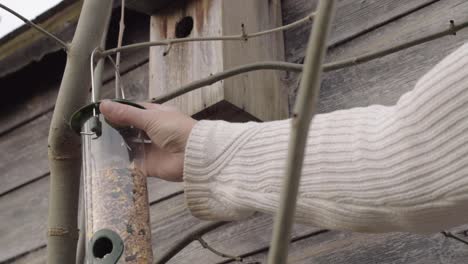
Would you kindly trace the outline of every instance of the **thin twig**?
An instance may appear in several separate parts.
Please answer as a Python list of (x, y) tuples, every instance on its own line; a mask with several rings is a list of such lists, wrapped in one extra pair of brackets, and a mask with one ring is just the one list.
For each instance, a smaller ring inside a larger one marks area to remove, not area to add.
[[(107, 56), (108, 60), (110, 61), (114, 68), (115, 72), (116, 79), (117, 81), (117, 77), (120, 81), (122, 79), (119, 66), (116, 63), (113, 59), (111, 55)], [(116, 85), (116, 98), (119, 98), (126, 99), (125, 93), (122, 85), (118, 85), (117, 87)], [(120, 92), (120, 96), (119, 94)]]
[(308, 22), (312, 22), (315, 15), (315, 11), (307, 16), (301, 19), (286, 25), (275, 28), (272, 29), (259, 32), (250, 34), (246, 33), (245, 34), (241, 34), (241, 36), (244, 40), (269, 34), (281, 31), (285, 31), (289, 29), (293, 28)]
[(221, 257), (231, 259), (229, 260), (238, 261), (243, 261), (243, 259), (242, 258), (238, 256), (234, 256), (227, 254), (221, 252), (217, 250), (212, 247), (200, 236), (197, 239), (200, 244), (201, 244), (203, 248), (207, 249), (213, 253)]
[(467, 245), (468, 245), (468, 240), (465, 239), (460, 237), (461, 236), (458, 236), (449, 231), (444, 231), (440, 232), (446, 237), (448, 238), (452, 238)]
[(209, 224), (188, 234), (160, 258), (154, 263), (158, 264), (162, 264), (166, 263), (171, 259), (178, 253), (188, 245), (199, 238), (201, 236), (220, 227), (229, 223), (230, 222), (213, 222)]
[(194, 82), (188, 84), (178, 89), (163, 96), (151, 99), (151, 103), (163, 103), (168, 101), (174, 98), (194, 90), (214, 83), (221, 80), (243, 73), (251, 71), (268, 69), (273, 70), (287, 70), (299, 72), (302, 71), (302, 65), (298, 64), (283, 62), (268, 61), (264, 62), (254, 63), (238, 67), (225, 71), (215, 74), (203, 79), (198, 80)]
[(458, 25), (451, 19), (449, 27), (445, 30), (432, 34), (410, 41), (405, 42), (392, 47), (374, 52), (370, 52), (361, 56), (347, 59), (331, 63), (324, 66), (324, 71), (331, 71), (352, 66), (366, 62), (389, 55), (390, 54), (406, 49), (446, 36), (451, 35), (455, 35), (457, 31), (462, 29), (468, 27), (468, 21), (462, 23)]
[[(299, 64), (274, 61), (267, 61), (265, 62), (249, 64), (241, 66), (215, 74), (205, 78), (190, 83), (165, 95), (155, 98), (150, 101), (153, 103), (162, 103), (189, 92), (225, 79), (233, 76), (252, 71), (261, 70), (284, 70), (288, 71), (301, 72), (304, 64)], [(446, 30), (432, 34), (388, 48), (372, 52), (367, 53), (363, 55), (335, 62), (324, 64), (323, 69), (324, 72), (328, 72), (353, 66), (374, 60), (400, 51), (421, 44), (449, 35), (453, 35), (460, 30), (468, 27), (468, 21), (457, 25), (451, 26), (449, 30)]]
[[(170, 46), (174, 44), (180, 43), (191, 42), (214, 41), (244, 41), (250, 38), (253, 38), (281, 31), (284, 31), (298, 26), (305, 23), (312, 21), (315, 13), (311, 13), (311, 14), (301, 19), (290, 24), (275, 28), (263, 31), (250, 34), (246, 34), (242, 33), (237, 35), (222, 36), (204, 37), (198, 37), (182, 38), (161, 40), (159, 41), (145, 42), (128, 45), (108, 50), (102, 52), (101, 55), (102, 56), (112, 55), (118, 52), (128, 51), (131, 50), (145, 48), (155, 46)], [(165, 51), (166, 55), (169, 49), (169, 48)]]
[[(261, 253), (265, 252), (269, 250), (269, 245), (266, 245), (266, 246), (259, 248), (253, 250), (239, 255), (244, 261), (245, 263), (254, 264), (261, 264), (261, 262), (254, 261), (250, 261), (246, 262), (245, 261), (248, 257), (254, 256)], [(290, 240), (290, 243), (294, 243), (300, 241), (329, 232), (329, 230), (325, 229), (321, 229), (312, 232), (308, 232), (302, 235), (295, 237)], [(217, 263), (218, 264), (226, 264), (231, 263), (234, 261), (232, 260), (225, 260)]]
[[(125, 28), (125, 4), (126, 6), (125, 0), (121, 0), (121, 16), (119, 26), (119, 32), (118, 39), (117, 48), (121, 48), (122, 46), (123, 39)], [(120, 95), (120, 87), (121, 83), (120, 72), (121, 52), (117, 52), (116, 57), (116, 65), (115, 86), (115, 97), (117, 98), (121, 98)]]
[(318, 99), (323, 62), (325, 56), (327, 39), (330, 29), (334, 8), (335, 0), (320, 0), (317, 9), (317, 13), (310, 38), (308, 44), (302, 78), (297, 100), (291, 122), (291, 129), (286, 170), (286, 175), (282, 187), (279, 209), (275, 217), (273, 235), (271, 246), (268, 258), (268, 263), (273, 264), (283, 264), (287, 262), (288, 248), (295, 212), (298, 191), (299, 187), (304, 156), (310, 124), (315, 112)]
[[(77, 245), (76, 262), (74, 263), (79, 264), (83, 264), (85, 263), (86, 251), (86, 236), (85, 232), (86, 228), (86, 219), (84, 205), (84, 201), (81, 204), (81, 208), (79, 208), (79, 219), (80, 217), (79, 224), (79, 235)], [(82, 200), (84, 200), (84, 196), (83, 198), (82, 196)]]
[(66, 51), (68, 51), (69, 45), (51, 33), (39, 26), (10, 8), (0, 3), (0, 8), (3, 9), (11, 14), (15, 16), (30, 26), (43, 34), (49, 38), (53, 40), (58, 44)]

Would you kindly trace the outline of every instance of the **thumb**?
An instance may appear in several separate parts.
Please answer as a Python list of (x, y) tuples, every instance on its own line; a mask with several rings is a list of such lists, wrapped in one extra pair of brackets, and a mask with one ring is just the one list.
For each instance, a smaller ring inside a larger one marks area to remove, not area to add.
[(111, 122), (117, 125), (128, 126), (133, 126), (144, 131), (150, 122), (151, 116), (147, 111), (148, 110), (141, 109), (128, 105), (110, 101), (111, 100), (103, 100), (100, 105), (100, 112)]

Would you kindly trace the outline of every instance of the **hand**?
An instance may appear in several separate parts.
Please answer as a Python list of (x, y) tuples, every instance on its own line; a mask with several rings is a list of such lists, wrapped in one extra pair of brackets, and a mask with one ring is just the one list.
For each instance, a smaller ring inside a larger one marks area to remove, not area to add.
[(170, 181), (182, 181), (185, 148), (191, 131), (197, 121), (179, 112), (175, 109), (171, 107), (161, 105), (146, 103), (139, 103), (147, 109), (140, 109), (127, 105), (106, 100), (100, 104), (100, 111), (109, 121), (117, 125), (133, 126), (146, 132), (153, 143), (147, 149), (146, 153), (145, 168), (141, 168), (147, 176), (155, 176)]

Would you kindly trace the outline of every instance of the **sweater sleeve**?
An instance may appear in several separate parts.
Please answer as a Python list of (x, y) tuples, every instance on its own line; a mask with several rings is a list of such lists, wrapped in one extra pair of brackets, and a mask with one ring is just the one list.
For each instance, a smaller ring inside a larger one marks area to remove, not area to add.
[[(316, 115), (311, 124), (304, 162), (295, 218), (299, 222), (325, 228), (363, 232), (388, 232), (393, 231), (432, 232), (468, 222), (468, 44), (451, 54), (418, 81), (414, 89), (402, 96), (396, 105), (389, 107), (376, 105)], [(184, 179), (186, 199), (192, 214), (202, 219), (217, 220), (234, 220), (246, 217), (257, 211), (271, 213), (277, 210), (285, 171), (291, 120), (273, 122), (236, 124), (219, 121), (199, 121), (192, 131), (186, 150), (184, 165)]]

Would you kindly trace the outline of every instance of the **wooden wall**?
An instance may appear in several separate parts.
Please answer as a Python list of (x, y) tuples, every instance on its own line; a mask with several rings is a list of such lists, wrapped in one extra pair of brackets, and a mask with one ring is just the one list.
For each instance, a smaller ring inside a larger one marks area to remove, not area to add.
[[(38, 63), (32, 65), (13, 75), (0, 79), (0, 87), (7, 89), (17, 100), (1, 107), (0, 132), (0, 263), (45, 263), (46, 222), (47, 218), (47, 197), (49, 178), (47, 159), (47, 133), (56, 95), (64, 59), (62, 54), (51, 54)], [(356, 55), (435, 32), (449, 27), (449, 20), (464, 21), (468, 20), (468, 1), (462, 0), (340, 0), (331, 38), (327, 61), (331, 61)], [(468, 245), (444, 237), (440, 234), (419, 235), (403, 233), (379, 234), (374, 235), (323, 230), (309, 226), (295, 225), (290, 255), (290, 263), (468, 263)], [(446, 55), (468, 40), (468, 28), (453, 36), (447, 37), (358, 66), (329, 73), (324, 76), (320, 105), (321, 112), (373, 104), (393, 104), (405, 92), (411, 90), (417, 79)], [(149, 179), (153, 249), (156, 257), (165, 252), (186, 234), (209, 223), (194, 218), (185, 207), (181, 184)], [(243, 221), (230, 223), (206, 235), (205, 240), (217, 249), (227, 253), (246, 256), (248, 261), (266, 262), (267, 247), (271, 238), (272, 216), (257, 214)], [(148, 84), (148, 54), (146, 50), (127, 54), (123, 59), (124, 82), (127, 92), (138, 98), (144, 98)], [(287, 60), (291, 62), (302, 62), (310, 25), (286, 31), (285, 36), (285, 48)], [(194, 242), (173, 259), (170, 263), (218, 263), (224, 260), (202, 248), (198, 243)], [(283, 0), (283, 23), (290, 23), (310, 13), (315, 7), (316, 0)], [(148, 39), (148, 20), (135, 14), (129, 18), (126, 38), (129, 43)], [(292, 103), (301, 75), (288, 73), (284, 78), (284, 84), (289, 90)], [(112, 70), (108, 70), (105, 75), (107, 94), (113, 90)], [(52, 63), (48, 69), (55, 72), (55, 78), (33, 73)], [(466, 230), (467, 226), (456, 228), (457, 233)]]

